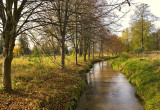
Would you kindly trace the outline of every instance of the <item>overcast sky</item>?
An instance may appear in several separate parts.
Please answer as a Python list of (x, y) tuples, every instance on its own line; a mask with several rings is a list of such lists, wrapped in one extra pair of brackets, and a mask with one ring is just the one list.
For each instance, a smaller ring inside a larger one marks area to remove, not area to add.
[[(151, 12), (157, 16), (160, 17), (160, 10), (159, 12), (160, 8), (160, 0), (139, 0), (140, 2), (148, 4), (150, 7)], [(136, 0), (136, 1), (137, 1), (138, 0)]]
[[(149, 8), (152, 14), (160, 18), (160, 0), (134, 0), (131, 2), (136, 3), (140, 3), (138, 4), (143, 3), (145, 3), (149, 5), (150, 7)], [(134, 12), (132, 11), (130, 12), (129, 12), (125, 18), (121, 21), (122, 25), (122, 28), (125, 29), (130, 26), (130, 22), (131, 18), (130, 20), (131, 14), (132, 16)], [(134, 10), (134, 6), (133, 5), (130, 7), (128, 6), (124, 8), (122, 8), (122, 12), (124, 10)], [(160, 28), (160, 21), (156, 21), (155, 23), (154, 21), (154, 25), (157, 27), (155, 28)], [(121, 35), (121, 33), (118, 33), (118, 35)]]
[[(139, 2), (148, 4), (150, 7), (149, 6), (151, 13), (160, 18), (160, 0), (139, 0), (140, 1)], [(157, 27), (160, 27), (160, 21), (158, 21), (154, 23)], [(135, 0), (135, 1), (139, 1), (137, 0)]]

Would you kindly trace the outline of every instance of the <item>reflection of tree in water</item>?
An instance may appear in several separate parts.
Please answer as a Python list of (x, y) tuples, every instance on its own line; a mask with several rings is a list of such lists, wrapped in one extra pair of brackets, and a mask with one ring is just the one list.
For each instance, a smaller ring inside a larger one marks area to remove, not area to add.
[(102, 74), (103, 72), (102, 71), (104, 70), (105, 62), (101, 62), (100, 64), (99, 62), (99, 66), (100, 72), (98, 73)]
[(95, 67), (94, 65), (93, 67), (89, 73), (87, 73), (87, 81), (89, 86), (94, 87), (96, 86), (95, 81), (95, 69), (94, 71)]
[(102, 71), (102, 65), (101, 67), (102, 62), (100, 63), (99, 64), (100, 71)]

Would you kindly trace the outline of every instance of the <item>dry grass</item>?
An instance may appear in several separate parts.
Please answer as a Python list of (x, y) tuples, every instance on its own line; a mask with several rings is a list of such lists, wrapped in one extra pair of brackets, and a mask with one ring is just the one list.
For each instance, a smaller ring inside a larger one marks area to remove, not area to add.
[(139, 58), (153, 60), (160, 60), (160, 51), (153, 51), (149, 52), (145, 52), (140, 54), (132, 54), (132, 57), (135, 58)]

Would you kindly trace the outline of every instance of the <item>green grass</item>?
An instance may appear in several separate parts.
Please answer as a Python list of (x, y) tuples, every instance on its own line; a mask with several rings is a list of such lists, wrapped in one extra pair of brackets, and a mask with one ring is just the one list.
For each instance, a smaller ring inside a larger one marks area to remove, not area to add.
[(110, 61), (110, 63), (113, 67), (115, 69), (123, 72), (127, 77), (130, 82), (135, 86), (137, 90), (136, 94), (144, 101), (145, 109), (148, 110), (160, 110), (160, 60), (158, 59), (152, 59), (132, 56), (128, 57), (123, 57), (126, 55), (121, 55), (121, 56), (117, 58)]
[[(109, 59), (109, 57), (101, 58), (96, 57), (95, 60), (87, 60), (87, 62), (83, 62), (83, 57), (78, 57), (78, 65), (75, 65), (75, 58), (70, 56), (66, 56), (66, 60), (65, 61), (66, 65), (66, 69), (65, 70), (61, 70), (60, 66), (59, 66), (53, 61), (49, 57), (45, 57), (43, 56), (39, 58), (37, 57), (26, 57), (14, 58), (14, 59), (12, 63), (12, 82), (13, 92), (9, 94), (10, 93), (4, 93), (2, 90), (2, 83), (1, 72), (0, 75), (0, 109), (46, 109), (55, 110), (59, 109), (63, 110), (66, 109), (68, 110), (74, 108), (79, 98), (85, 89), (85, 82), (82, 77), (81, 78), (79, 74), (88, 71), (93, 64), (94, 63), (98, 61), (101, 61), (105, 59)], [(59, 65), (60, 63), (60, 56), (58, 56), (56, 61)], [(2, 60), (0, 60), (0, 65), (2, 64)]]

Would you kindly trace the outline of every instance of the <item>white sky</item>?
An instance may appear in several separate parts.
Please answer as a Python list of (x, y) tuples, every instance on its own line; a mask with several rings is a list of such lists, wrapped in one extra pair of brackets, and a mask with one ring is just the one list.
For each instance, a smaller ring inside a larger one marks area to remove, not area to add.
[(160, 10), (159, 12), (160, 8), (160, 0), (140, 0), (140, 2), (148, 4), (150, 7), (151, 12), (157, 16), (160, 17)]
[[(155, 15), (155, 16), (160, 18), (160, 0), (134, 0), (131, 2), (136, 3), (145, 3), (149, 5), (150, 7), (149, 8), (152, 14)], [(130, 19), (131, 21), (130, 16), (133, 15), (134, 12), (132, 11), (130, 12), (129, 12), (125, 18), (121, 21), (122, 25), (122, 28), (125, 29), (130, 26)], [(158, 21), (156, 21), (152, 24), (154, 24), (156, 28), (160, 28), (160, 20)], [(129, 6), (121, 9), (124, 10), (129, 10), (129, 9), (133, 10), (133, 6), (129, 7)], [(118, 33), (118, 35), (121, 35), (121, 33)]]

